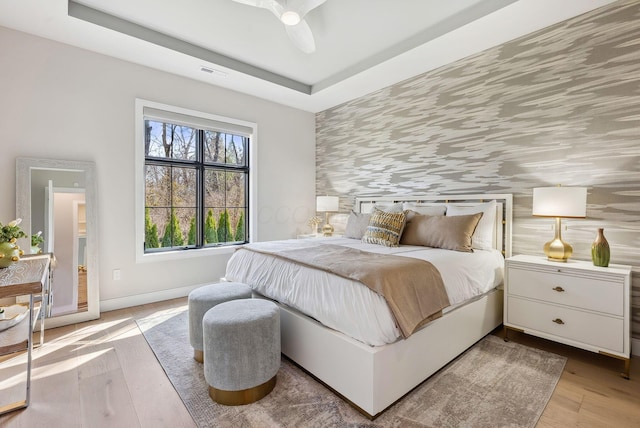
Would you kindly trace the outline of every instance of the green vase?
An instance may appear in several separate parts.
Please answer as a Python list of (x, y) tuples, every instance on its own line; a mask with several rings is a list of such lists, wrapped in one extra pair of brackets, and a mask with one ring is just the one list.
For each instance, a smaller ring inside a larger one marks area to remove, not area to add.
[(8, 267), (19, 260), (20, 250), (17, 244), (9, 242), (2, 242), (0, 245), (0, 268), (4, 268)]
[(609, 244), (605, 237), (603, 233), (603, 228), (599, 228), (596, 238), (592, 245), (591, 250), (592, 259), (594, 266), (604, 267), (608, 267), (610, 259), (610, 249)]

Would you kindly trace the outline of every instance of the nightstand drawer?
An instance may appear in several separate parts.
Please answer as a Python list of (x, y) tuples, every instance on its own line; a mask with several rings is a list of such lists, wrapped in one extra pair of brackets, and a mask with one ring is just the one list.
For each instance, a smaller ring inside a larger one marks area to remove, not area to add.
[(555, 272), (548, 272), (514, 268), (510, 267), (508, 271), (508, 294), (540, 300), (548, 302), (620, 316), (624, 316), (624, 283), (620, 283), (602, 280), (591, 277), (583, 277)]
[(534, 330), (589, 345), (602, 350), (612, 351), (620, 353), (624, 352), (624, 319), (606, 316), (523, 299), (515, 297), (508, 297), (507, 325)]

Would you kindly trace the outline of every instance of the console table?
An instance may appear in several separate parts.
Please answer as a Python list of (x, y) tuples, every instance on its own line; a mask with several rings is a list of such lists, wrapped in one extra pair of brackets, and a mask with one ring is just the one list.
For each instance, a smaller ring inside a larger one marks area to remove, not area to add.
[(0, 414), (29, 406), (30, 396), (31, 364), (33, 341), (33, 328), (39, 312), (40, 306), (34, 307), (34, 295), (39, 296), (41, 303), (44, 298), (43, 294), (49, 273), (50, 255), (43, 255), (24, 258), (6, 268), (0, 270), (0, 298), (5, 298), (29, 295), (28, 309), (29, 308), (28, 318), (5, 330), (0, 332), (0, 356), (14, 353), (27, 351), (26, 395), (24, 400), (6, 404), (0, 402)]

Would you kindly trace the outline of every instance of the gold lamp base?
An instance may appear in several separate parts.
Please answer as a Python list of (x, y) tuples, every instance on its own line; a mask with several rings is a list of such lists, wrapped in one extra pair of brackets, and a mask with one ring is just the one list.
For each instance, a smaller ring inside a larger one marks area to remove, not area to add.
[(324, 225), (322, 229), (323, 236), (328, 237), (332, 236), (332, 235), (334, 231), (334, 227), (328, 223)]
[(328, 237), (332, 236), (332, 235), (334, 231), (334, 227), (333, 226), (329, 224), (328, 217), (328, 212), (325, 212), (325, 224), (322, 229), (323, 236)]
[(546, 243), (543, 248), (544, 252), (547, 256), (550, 261), (562, 262), (566, 262), (572, 255), (573, 250), (571, 245), (563, 241), (561, 237), (561, 219), (556, 217), (555, 234), (554, 239)]

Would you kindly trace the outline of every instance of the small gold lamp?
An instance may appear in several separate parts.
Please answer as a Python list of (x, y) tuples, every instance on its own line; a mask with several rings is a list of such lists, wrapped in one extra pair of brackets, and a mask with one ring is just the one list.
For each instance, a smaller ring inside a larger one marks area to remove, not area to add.
[(555, 238), (544, 245), (544, 251), (550, 261), (566, 262), (573, 252), (572, 246), (563, 241), (561, 237), (561, 218), (586, 218), (586, 203), (587, 189), (583, 187), (553, 187), (533, 188), (533, 209), (532, 215), (542, 217), (555, 217), (556, 221), (555, 226)]
[(334, 227), (329, 224), (328, 216), (329, 212), (337, 212), (339, 209), (339, 197), (335, 196), (317, 196), (317, 212), (325, 212), (325, 224), (322, 229), (323, 235), (328, 237), (332, 235), (334, 231)]

